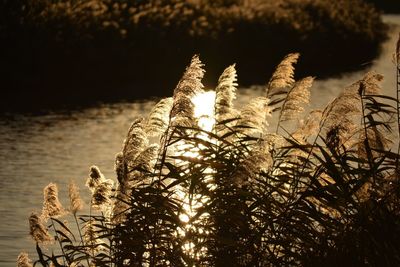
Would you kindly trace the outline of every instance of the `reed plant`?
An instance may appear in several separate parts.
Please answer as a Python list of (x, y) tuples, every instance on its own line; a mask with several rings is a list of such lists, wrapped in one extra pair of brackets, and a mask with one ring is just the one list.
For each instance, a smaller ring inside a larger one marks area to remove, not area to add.
[[(339, 266), (396, 266), (400, 264), (400, 208), (399, 151), (393, 150), (399, 135), (399, 100), (381, 94), (380, 82), (383, 76), (370, 71), (362, 79), (347, 87), (322, 110), (307, 111), (313, 77), (295, 80), (294, 68), (300, 54), (288, 54), (278, 66), (265, 88), (264, 95), (255, 98), (239, 109), (234, 106), (237, 84), (235, 65), (229, 66), (220, 77), (216, 89), (211, 92), (205, 92), (201, 81), (204, 74), (203, 65), (198, 56), (194, 56), (175, 89), (172, 97), (160, 100), (147, 117), (135, 120), (129, 129), (121, 150), (116, 156), (115, 164), (116, 180), (107, 179), (96, 166), (91, 166), (87, 184), (91, 193), (90, 214), (81, 214), (82, 205), (77, 186), (70, 185), (71, 208), (63, 208), (58, 200), (56, 184), (46, 186), (43, 213), (30, 215), (31, 235), (37, 245), (38, 260), (34, 263), (46, 266)], [(208, 103), (196, 104), (196, 97), (208, 95), (211, 111), (204, 112), (198, 111)], [(62, 216), (72, 216), (77, 226), (77, 234), (73, 232), (66, 222), (60, 220)], [(18, 257), (18, 266), (31, 266), (31, 262), (24, 252)], [(396, 50), (396, 70), (398, 76), (400, 69), (400, 50)], [(272, 115), (279, 120), (274, 124), (268, 124)]]

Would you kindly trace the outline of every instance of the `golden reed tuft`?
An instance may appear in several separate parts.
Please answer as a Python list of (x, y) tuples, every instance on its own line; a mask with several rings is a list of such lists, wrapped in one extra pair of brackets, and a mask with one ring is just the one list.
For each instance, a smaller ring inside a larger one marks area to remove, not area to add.
[(97, 166), (92, 166), (90, 170), (89, 177), (87, 180), (86, 185), (92, 192), (92, 204), (95, 209), (101, 209), (107, 207), (111, 202), (110, 198), (112, 191), (113, 181), (109, 179), (106, 179)]
[(44, 218), (51, 217), (56, 218), (61, 216), (66, 213), (60, 202), (58, 196), (58, 188), (56, 184), (52, 183), (49, 183), (44, 189), (44, 199), (42, 215)]
[(36, 213), (32, 213), (29, 218), (30, 232), (31, 238), (39, 244), (45, 244), (53, 240), (47, 228), (43, 223), (43, 218)]
[(18, 255), (17, 262), (17, 267), (33, 267), (32, 262), (28, 255), (28, 253), (22, 252)]
[(227, 67), (221, 75), (219, 79), (218, 84), (215, 90), (216, 91), (215, 104), (215, 116), (217, 121), (220, 122), (225, 119), (234, 117), (236, 116), (233, 104), (234, 99), (236, 99), (236, 92), (238, 84), (237, 83), (237, 75), (235, 65), (230, 65), (232, 66)]
[(275, 93), (281, 89), (292, 86), (295, 82), (294, 77), (294, 64), (296, 64), (300, 55), (299, 53), (291, 53), (286, 56), (280, 63), (277, 67), (266, 87), (266, 94), (268, 98), (272, 97)]
[(197, 55), (192, 58), (190, 65), (186, 69), (183, 75), (178, 84), (174, 90), (173, 97), (173, 105), (170, 114), (170, 118), (173, 125), (186, 126), (193, 126), (194, 121), (194, 105), (191, 99), (198, 93), (203, 89), (203, 85), (201, 81), (204, 75), (204, 71), (203, 66), (204, 66)]
[(74, 215), (79, 211), (83, 209), (83, 202), (81, 198), (80, 199), (79, 189), (77, 185), (72, 181), (71, 181), (69, 185), (69, 190), (70, 206), (70, 210)]

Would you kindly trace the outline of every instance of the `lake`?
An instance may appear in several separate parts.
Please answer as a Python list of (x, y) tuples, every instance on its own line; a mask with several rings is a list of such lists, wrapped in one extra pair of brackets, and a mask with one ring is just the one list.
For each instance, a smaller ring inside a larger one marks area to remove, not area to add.
[[(120, 151), (126, 132), (133, 120), (138, 117), (147, 115), (156, 101), (150, 100), (131, 103), (104, 104), (89, 108), (64, 112), (49, 112), (44, 115), (14, 114), (7, 114), (0, 117), (0, 266), (15, 266), (15, 260), (20, 251), (27, 251), (32, 258), (36, 258), (34, 243), (29, 236), (28, 217), (32, 211), (41, 209), (43, 199), (42, 190), (48, 183), (53, 182), (58, 183), (60, 190), (60, 198), (64, 204), (68, 206), (67, 193), (67, 185), (72, 178), (81, 188), (81, 194), (87, 202), (89, 192), (84, 186), (91, 165), (97, 165), (108, 178), (115, 179), (114, 170), (114, 155)], [(383, 83), (384, 93), (392, 96), (396, 94), (395, 81), (395, 69), (392, 57), (400, 28), (400, 15), (385, 15), (384, 20), (391, 25), (390, 37), (382, 46), (382, 54), (372, 62), (364, 62), (369, 68), (385, 75), (385, 79)], [(360, 79), (367, 70), (344, 74), (339, 77), (323, 80), (317, 79), (312, 89), (311, 107), (322, 107), (335, 96), (346, 86)], [(255, 86), (251, 88), (240, 88), (237, 103), (241, 105), (253, 97), (262, 95), (262, 86)]]

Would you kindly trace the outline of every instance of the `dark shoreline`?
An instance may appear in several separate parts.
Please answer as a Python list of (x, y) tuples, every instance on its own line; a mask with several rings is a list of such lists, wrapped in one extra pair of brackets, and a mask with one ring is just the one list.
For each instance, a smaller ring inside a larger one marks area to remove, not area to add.
[[(5, 12), (6, 26), (0, 28), (0, 69), (3, 92), (0, 102), (0, 111), (28, 112), (49, 109), (65, 109), (78, 106), (86, 106), (101, 102), (129, 101), (171, 95), (185, 68), (194, 54), (198, 54), (205, 65), (206, 74), (203, 82), (208, 89), (214, 87), (223, 69), (236, 62), (239, 83), (243, 86), (266, 83), (275, 67), (286, 54), (294, 52), (302, 53), (296, 69), (296, 78), (311, 75), (321, 79), (364, 68), (379, 55), (379, 45), (385, 38), (387, 28), (381, 20), (380, 14), (358, 0), (352, 0), (354, 7), (343, 0), (344, 7), (318, 1), (314, 4), (303, 4), (294, 0), (287, 0), (287, 5), (280, 7), (284, 15), (276, 15), (273, 10), (259, 9), (266, 15), (250, 19), (236, 12), (232, 6), (198, 7), (187, 5), (182, 10), (194, 10), (194, 14), (187, 18), (173, 17), (172, 21), (179, 24), (163, 28), (168, 13), (161, 16), (162, 22), (154, 13), (147, 16), (142, 24), (127, 26), (127, 36), (121, 37), (117, 31), (101, 28), (97, 18), (89, 17), (93, 28), (84, 28), (67, 18), (33, 16), (36, 6), (24, 15), (27, 21), (20, 22), (15, 14)], [(193, 35), (188, 33), (192, 28), (188, 23), (202, 19), (203, 14), (210, 22)], [(335, 8), (354, 9), (354, 13), (336, 21)], [(30, 0), (17, 0), (3, 2), (18, 8), (18, 2), (29, 2)], [(216, 17), (221, 10), (227, 12), (222, 19)], [(210, 23), (222, 23), (218, 27)], [(304, 20), (297, 16), (307, 16)]]

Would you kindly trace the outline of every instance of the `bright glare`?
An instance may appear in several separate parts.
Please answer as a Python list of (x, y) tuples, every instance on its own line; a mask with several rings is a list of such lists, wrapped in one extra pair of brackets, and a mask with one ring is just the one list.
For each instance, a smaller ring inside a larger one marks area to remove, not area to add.
[(193, 97), (192, 101), (195, 107), (194, 110), (194, 116), (199, 119), (198, 120), (198, 126), (202, 129), (206, 131), (210, 131), (212, 130), (215, 123), (214, 112), (215, 95), (215, 91), (207, 91), (199, 94), (194, 97)]
[[(186, 236), (186, 233), (191, 232), (197, 232), (200, 234), (209, 234), (206, 230), (197, 227), (191, 223), (191, 219), (196, 215), (198, 210), (207, 202), (209, 201), (209, 198), (205, 196), (194, 194), (190, 200), (189, 195), (186, 188), (182, 188), (180, 191), (179, 188), (176, 192), (177, 197), (183, 201), (183, 210), (179, 217), (180, 220), (184, 225), (176, 231), (179, 236)], [(215, 97), (215, 91), (207, 91), (199, 94), (192, 98), (192, 102), (194, 105), (194, 116), (198, 122), (198, 127), (203, 130), (209, 132), (213, 130), (215, 123), (214, 109)], [(178, 155), (194, 158), (201, 158), (201, 154), (200, 151), (205, 148), (201, 143), (198, 147), (194, 147), (183, 140), (180, 140), (175, 146)], [(189, 240), (181, 248), (191, 257), (197, 258), (200, 254), (205, 253), (204, 247), (195, 249), (195, 244)], [(205, 177), (204, 181), (209, 184), (206, 186), (213, 191), (212, 174), (215, 171), (211, 168), (205, 168), (204, 173)], [(196, 137), (210, 142), (214, 142), (207, 133), (196, 133)], [(204, 213), (195, 220), (201, 220), (206, 219), (209, 215), (208, 213)], [(179, 165), (179, 160), (176, 161)]]

